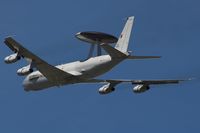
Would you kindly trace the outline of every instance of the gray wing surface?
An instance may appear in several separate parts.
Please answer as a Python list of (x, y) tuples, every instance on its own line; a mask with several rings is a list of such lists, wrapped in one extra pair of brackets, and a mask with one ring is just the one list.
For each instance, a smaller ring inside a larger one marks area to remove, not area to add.
[(40, 58), (25, 48), (20, 44), (12, 38), (10, 37), (7, 38), (6, 37), (4, 43), (13, 51), (16, 53), (17, 53), (22, 57), (29, 59), (34, 65), (48, 80), (53, 82), (57, 82), (57, 83), (67, 78), (74, 77), (76, 77), (75, 76), (53, 66), (49, 64), (45, 61)]
[(134, 80), (118, 79), (104, 79), (106, 80), (100, 79), (92, 79), (88, 81), (85, 82), (90, 83), (107, 83), (105, 82), (117, 84), (124, 82), (135, 84), (142, 84), (149, 85), (164, 84), (176, 84), (182, 81), (187, 81), (185, 80)]
[(106, 80), (109, 82), (131, 82), (133, 84), (145, 84), (149, 85), (156, 84), (176, 84), (180, 82), (181, 81), (185, 81), (183, 80)]

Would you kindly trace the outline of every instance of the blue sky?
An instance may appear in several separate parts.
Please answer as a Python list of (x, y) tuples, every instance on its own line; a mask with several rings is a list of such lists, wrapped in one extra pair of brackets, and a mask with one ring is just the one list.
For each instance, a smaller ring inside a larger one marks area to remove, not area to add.
[(148, 132), (154, 132), (171, 133), (179, 132), (186, 133), (191, 132), (196, 133), (200, 133), (200, 110), (199, 101), (200, 85), (198, 79), (193, 81), (187, 82), (177, 85), (153, 86), (151, 90), (142, 94), (132, 94), (132, 85), (126, 84), (120, 84), (115, 92), (104, 96), (98, 94), (98, 89), (102, 86), (98, 84), (88, 85), (73, 85), (36, 92), (32, 92), (28, 93), (23, 90), (22, 85), (23, 77), (18, 77), (16, 74), (17, 69), (27, 64), (23, 61), (12, 65), (5, 65), (3, 59), (12, 52), (3, 44), (5, 36), (11, 35), (25, 46), (33, 52), (53, 65), (83, 59), (87, 56), (89, 45), (76, 39), (74, 36), (78, 31), (99, 31), (109, 33), (118, 37), (125, 23), (124, 19), (129, 16), (134, 15), (136, 19), (130, 42), (129, 48), (136, 55), (161, 55), (163, 58), (154, 60), (125, 61), (106, 74), (99, 78), (160, 79), (200, 77), (199, 46), (200, 21), (199, 8), (200, 2), (197, 0), (127, 0), (120, 1), (108, 0), (72, 0), (42, 1), (36, 0), (32, 1), (22, 0), (0, 0), (0, 34), (1, 50), (0, 55), (1, 59), (0, 66), (1, 79), (0, 96), (0, 132), (8, 133), (15, 132), (27, 133), (44, 132), (52, 133), (59, 132), (69, 132), (74, 133), (83, 132), (108, 133), (135, 132), (139, 133)]

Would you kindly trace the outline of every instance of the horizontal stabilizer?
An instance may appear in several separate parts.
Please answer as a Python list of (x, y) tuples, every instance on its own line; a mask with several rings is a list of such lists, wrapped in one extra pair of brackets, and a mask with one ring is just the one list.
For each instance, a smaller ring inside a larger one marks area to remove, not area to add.
[(115, 48), (114, 48), (111, 46), (107, 44), (104, 44), (104, 43), (100, 45), (109, 55), (113, 58), (125, 57), (128, 56), (124, 53), (123, 53)]
[(126, 59), (148, 59), (161, 58), (161, 56), (130, 56)]

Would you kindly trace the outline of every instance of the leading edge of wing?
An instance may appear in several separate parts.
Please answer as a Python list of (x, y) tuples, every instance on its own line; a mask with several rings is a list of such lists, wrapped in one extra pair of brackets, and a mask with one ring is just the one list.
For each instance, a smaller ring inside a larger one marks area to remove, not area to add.
[(19, 43), (16, 41), (11, 37), (7, 37), (4, 42), (13, 52), (17, 53), (21, 56), (32, 60), (33, 62), (34, 60), (34, 63), (40, 64), (41, 62), (46, 63), (46, 62), (31, 52), (24, 47)]
[(17, 53), (21, 56), (29, 59), (33, 62), (35, 66), (48, 80), (58, 82), (60, 80), (64, 80), (66, 78), (74, 76), (74, 75), (68, 73), (49, 64), (48, 63), (37, 56), (24, 47), (19, 43), (16, 41), (11, 37), (7, 37), (4, 42), (10, 49), (16, 53)]

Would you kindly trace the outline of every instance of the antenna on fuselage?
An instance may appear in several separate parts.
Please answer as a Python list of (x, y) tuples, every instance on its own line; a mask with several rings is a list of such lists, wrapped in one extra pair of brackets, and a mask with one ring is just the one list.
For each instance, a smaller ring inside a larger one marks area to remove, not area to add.
[(105, 33), (90, 31), (88, 32), (79, 32), (74, 36), (80, 40), (88, 43), (91, 44), (89, 51), (89, 53), (87, 59), (91, 58), (94, 55), (95, 51), (95, 46), (96, 48), (96, 56), (98, 56), (102, 55), (102, 50), (100, 44), (104, 43), (105, 44), (112, 44), (117, 42), (118, 40), (117, 38), (111, 35)]

